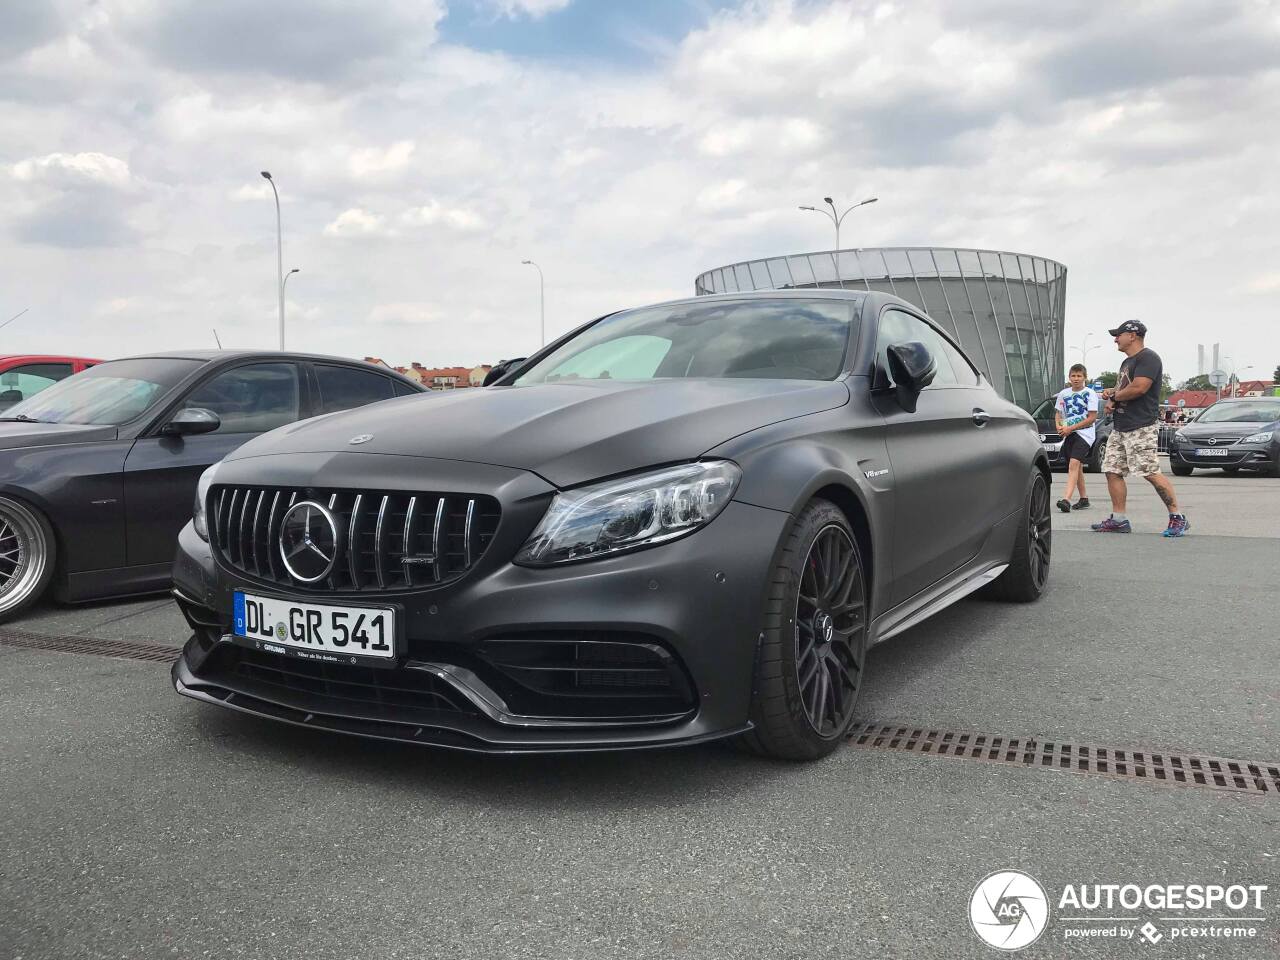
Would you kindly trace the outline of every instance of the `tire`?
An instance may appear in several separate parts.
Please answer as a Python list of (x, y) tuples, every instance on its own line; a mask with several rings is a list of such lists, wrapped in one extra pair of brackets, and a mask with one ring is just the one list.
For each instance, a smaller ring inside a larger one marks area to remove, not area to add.
[(867, 576), (856, 536), (843, 512), (829, 501), (815, 499), (798, 515), (788, 532), (766, 592), (764, 629), (756, 663), (750, 714), (754, 729), (740, 738), (740, 746), (758, 755), (787, 760), (814, 760), (826, 756), (842, 744), (852, 723), (865, 669), (868, 616)]
[(1093, 453), (1085, 472), (1092, 473), (1101, 473), (1107, 445), (1109, 439), (1104, 437), (1096, 443)]
[(1172, 457), (1170, 459), (1170, 467), (1171, 471), (1175, 476), (1184, 477), (1191, 476), (1193, 472), (1193, 468), (1179, 460)]
[(1033, 473), (1008, 568), (994, 581), (979, 592), (981, 596), (988, 599), (1010, 602), (1032, 602), (1040, 598), (1047, 583), (1052, 550), (1052, 536), (1049, 485), (1043, 474), (1037, 469)]
[(17, 500), (0, 496), (0, 622), (4, 622), (21, 613), (41, 597), (53, 576), (56, 562), (56, 543), (51, 526), (40, 512)]

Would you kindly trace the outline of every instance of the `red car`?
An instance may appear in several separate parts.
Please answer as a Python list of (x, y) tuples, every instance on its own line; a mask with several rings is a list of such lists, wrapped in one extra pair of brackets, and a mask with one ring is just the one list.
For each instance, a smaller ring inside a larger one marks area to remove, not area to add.
[(101, 362), (97, 359), (77, 357), (44, 355), (0, 355), (0, 411), (32, 396), (61, 380)]

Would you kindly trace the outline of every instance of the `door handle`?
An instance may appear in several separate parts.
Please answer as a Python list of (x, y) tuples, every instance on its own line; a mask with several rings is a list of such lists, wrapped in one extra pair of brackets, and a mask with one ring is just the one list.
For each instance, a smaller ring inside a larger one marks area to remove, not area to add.
[(980, 408), (974, 408), (971, 417), (974, 423), (979, 427), (985, 426), (991, 418), (988, 413)]

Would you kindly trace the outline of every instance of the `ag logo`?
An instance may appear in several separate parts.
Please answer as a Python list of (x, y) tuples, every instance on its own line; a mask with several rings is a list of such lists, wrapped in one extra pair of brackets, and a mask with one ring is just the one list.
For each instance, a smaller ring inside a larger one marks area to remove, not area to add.
[(1008, 870), (992, 873), (979, 883), (972, 894), (969, 905), (969, 919), (974, 932), (988, 945), (1006, 951), (1015, 951), (1034, 943), (1046, 928), (1049, 917), (1049, 906), (1045, 891), (1033, 877), (1019, 871)]

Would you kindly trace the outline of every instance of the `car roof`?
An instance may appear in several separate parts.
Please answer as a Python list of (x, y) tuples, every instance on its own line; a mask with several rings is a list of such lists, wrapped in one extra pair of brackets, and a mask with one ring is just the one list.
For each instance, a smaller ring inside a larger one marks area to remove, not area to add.
[(293, 360), (343, 364), (367, 369), (419, 387), (420, 383), (391, 368), (368, 363), (358, 359), (330, 355), (271, 350), (215, 349), (195, 349), (163, 351), (117, 358), (102, 363), (109, 363), (121, 360), (173, 359), (198, 361), (206, 363), (235, 361), (245, 359), (274, 360)]
[(690, 303), (701, 303), (742, 300), (787, 299), (828, 299), (852, 301), (860, 300), (871, 295), (872, 291), (822, 287), (824, 288), (800, 288), (731, 292), (685, 297), (657, 303), (647, 304), (637, 308), (623, 308), (627, 310)]
[(70, 355), (15, 354), (13, 355), (0, 355), (0, 364), (5, 364), (15, 361), (38, 362), (74, 362), (79, 361), (96, 364), (102, 362), (100, 359)]

